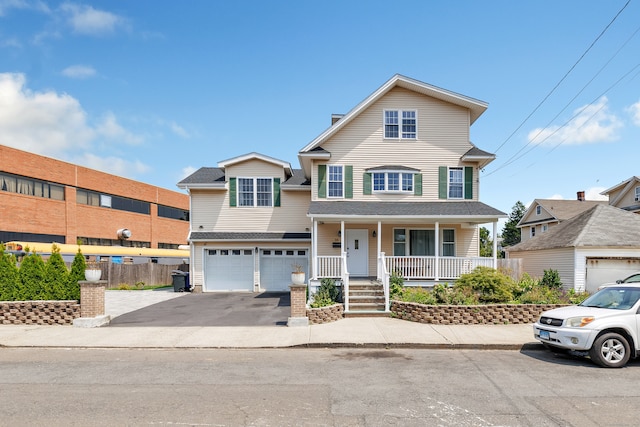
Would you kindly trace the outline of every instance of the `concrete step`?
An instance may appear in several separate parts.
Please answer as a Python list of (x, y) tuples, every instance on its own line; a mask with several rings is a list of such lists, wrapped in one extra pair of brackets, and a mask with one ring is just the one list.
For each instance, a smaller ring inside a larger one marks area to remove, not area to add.
[(384, 295), (350, 295), (349, 299), (350, 304), (357, 303), (355, 304), (361, 303), (384, 304), (385, 299)]
[(372, 310), (364, 311), (366, 310), (358, 311), (353, 311), (344, 312), (344, 318), (365, 317), (389, 317), (390, 313), (383, 310)]

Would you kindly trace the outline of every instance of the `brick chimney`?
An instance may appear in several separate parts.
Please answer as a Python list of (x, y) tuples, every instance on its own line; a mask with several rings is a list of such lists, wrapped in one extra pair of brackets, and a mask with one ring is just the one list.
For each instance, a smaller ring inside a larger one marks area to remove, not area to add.
[(585, 192), (583, 191), (578, 191), (577, 194), (577, 200), (580, 201), (585, 201)]

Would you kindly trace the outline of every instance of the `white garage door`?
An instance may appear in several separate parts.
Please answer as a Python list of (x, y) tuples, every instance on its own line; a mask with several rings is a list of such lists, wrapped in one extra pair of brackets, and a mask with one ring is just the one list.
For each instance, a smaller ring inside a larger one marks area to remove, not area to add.
[(205, 281), (204, 286), (204, 291), (253, 291), (254, 273), (254, 251), (250, 249), (205, 249), (204, 270)]
[(592, 293), (596, 291), (597, 287), (605, 283), (615, 282), (617, 280), (625, 278), (633, 273), (640, 271), (640, 259), (634, 258), (613, 258), (609, 259), (603, 258), (587, 258), (586, 285), (586, 291)]
[(296, 264), (300, 265), (308, 278), (308, 251), (303, 249), (262, 249), (260, 255), (260, 281), (261, 289), (265, 291), (288, 291), (291, 284), (291, 274), (293, 270), (292, 266)]

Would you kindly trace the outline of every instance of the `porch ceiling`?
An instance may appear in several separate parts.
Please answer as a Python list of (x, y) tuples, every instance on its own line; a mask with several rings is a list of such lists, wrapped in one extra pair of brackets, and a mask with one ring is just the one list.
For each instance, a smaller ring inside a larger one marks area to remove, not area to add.
[(383, 221), (387, 222), (391, 221), (398, 222), (432, 221), (480, 224), (496, 221), (501, 218), (508, 218), (507, 214), (480, 202), (475, 201), (417, 202), (367, 202), (338, 200), (340, 201), (312, 201), (309, 207), (308, 216), (317, 220), (330, 221), (338, 221), (347, 220), (351, 222)]

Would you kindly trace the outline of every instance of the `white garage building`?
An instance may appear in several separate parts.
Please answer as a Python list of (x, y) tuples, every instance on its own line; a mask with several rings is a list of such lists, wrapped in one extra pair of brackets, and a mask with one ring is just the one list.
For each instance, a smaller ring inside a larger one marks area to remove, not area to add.
[(620, 279), (640, 270), (640, 215), (607, 205), (598, 205), (550, 229), (546, 232), (512, 247), (506, 248), (508, 259), (520, 258), (523, 263), (523, 271), (534, 277), (542, 277), (545, 270), (557, 270), (564, 288), (590, 292), (595, 291), (599, 285)]

